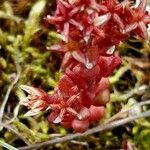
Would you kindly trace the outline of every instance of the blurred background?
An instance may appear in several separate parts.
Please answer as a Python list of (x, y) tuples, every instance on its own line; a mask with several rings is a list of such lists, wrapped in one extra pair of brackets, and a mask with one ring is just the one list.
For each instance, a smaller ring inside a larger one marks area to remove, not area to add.
[[(43, 89), (49, 93), (51, 93), (56, 86), (61, 74), (59, 70), (62, 57), (59, 53), (49, 51), (47, 48), (53, 44), (59, 42), (59, 37), (55, 31), (54, 27), (46, 23), (43, 18), (48, 14), (52, 14), (55, 9), (55, 0), (0, 0), (0, 140), (5, 142), (15, 147), (19, 147), (50, 140), (67, 134), (73, 131), (65, 129), (58, 125), (49, 124), (47, 120), (47, 115), (49, 112), (42, 113), (33, 117), (24, 117), (24, 114), (28, 109), (19, 105), (19, 100), (26, 96), (24, 92), (20, 90), (19, 86), (22, 84), (35, 86)], [(111, 85), (110, 89), (111, 93), (111, 102), (107, 105), (105, 118), (99, 123), (92, 125), (91, 128), (103, 122), (121, 110), (121, 109), (130, 107), (131, 105), (150, 100), (150, 41), (141, 41), (131, 37), (123, 43), (117, 48), (116, 53), (121, 56), (123, 62), (119, 69), (115, 71), (113, 75), (110, 78)], [(129, 146), (133, 149), (142, 150), (150, 150), (150, 118), (143, 118), (116, 128), (91, 135), (83, 138), (79, 138), (62, 144), (59, 143), (52, 146), (48, 146), (42, 149), (50, 150), (52, 149), (69, 150), (77, 150), (91, 149), (98, 150), (115, 150), (124, 149)], [(140, 107), (138, 105), (130, 114), (139, 114), (143, 111), (148, 110), (149, 106)], [(0, 150), (4, 148), (1, 147)]]

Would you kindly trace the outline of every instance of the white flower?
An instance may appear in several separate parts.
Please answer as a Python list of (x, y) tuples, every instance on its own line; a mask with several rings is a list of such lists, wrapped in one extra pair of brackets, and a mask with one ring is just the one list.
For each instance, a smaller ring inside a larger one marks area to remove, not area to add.
[(44, 110), (46, 110), (48, 108), (48, 104), (49, 96), (47, 93), (40, 89), (24, 85), (21, 85), (20, 88), (28, 93), (28, 96), (21, 100), (20, 103), (22, 105), (27, 106), (30, 110), (24, 115), (27, 116), (32, 116), (37, 114)]

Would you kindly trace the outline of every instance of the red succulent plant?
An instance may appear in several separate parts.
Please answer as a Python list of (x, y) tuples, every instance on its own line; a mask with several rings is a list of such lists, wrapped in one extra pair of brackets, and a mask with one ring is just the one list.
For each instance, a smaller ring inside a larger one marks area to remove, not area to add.
[(105, 0), (98, 2), (95, 0), (57, 0), (57, 7), (52, 17), (49, 15), (45, 18), (47, 22), (55, 25), (57, 32), (61, 34), (62, 40), (59, 44), (53, 45), (49, 49), (62, 52), (64, 57), (63, 58), (61, 68), (64, 74), (60, 79), (57, 87), (52, 95), (47, 94), (42, 90), (27, 86), (22, 86), (21, 88), (30, 94), (21, 103), (31, 109), (27, 114), (28, 115), (36, 114), (41, 111), (51, 109), (50, 115), (48, 117), (48, 121), (52, 123), (58, 123), (67, 128), (72, 128), (77, 132), (85, 132), (88, 128), (90, 123), (101, 120), (105, 113), (105, 105), (110, 101), (109, 86), (108, 78), (121, 63), (121, 59), (114, 54), (115, 47), (118, 45), (131, 34), (131, 32), (146, 40), (148, 37), (147, 31), (147, 26), (150, 21), (150, 16), (146, 10), (147, 0), (140, 0), (140, 4), (136, 7), (131, 5), (128, 0), (121, 2), (117, 0)]
[(127, 18), (125, 19), (126, 25), (124, 32), (124, 33), (128, 33), (132, 31), (134, 31), (135, 34), (144, 39), (147, 39), (148, 37), (147, 31), (147, 27), (150, 22), (150, 16), (146, 10), (147, 2), (147, 0), (141, 0), (139, 4), (136, 8), (132, 7), (134, 8), (127, 8), (126, 10)]
[(48, 94), (42, 90), (38, 88), (31, 87), (31, 86), (22, 85), (20, 86), (22, 90), (26, 91), (29, 95), (20, 101), (20, 104), (23, 105), (27, 106), (30, 109), (32, 109), (26, 113), (25, 116), (32, 116), (37, 114), (41, 111), (45, 110), (49, 108), (49, 103), (53, 102), (52, 101), (52, 100)]

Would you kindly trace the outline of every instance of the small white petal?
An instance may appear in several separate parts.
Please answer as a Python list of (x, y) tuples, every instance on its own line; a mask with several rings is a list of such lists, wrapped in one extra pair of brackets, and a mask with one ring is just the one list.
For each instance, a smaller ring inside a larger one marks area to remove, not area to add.
[(125, 34), (132, 31), (136, 29), (138, 25), (136, 21), (135, 23), (134, 23), (127, 25), (123, 31), (123, 34)]
[(90, 62), (89, 61), (89, 60), (85, 58), (84, 54), (80, 53), (76, 51), (73, 51), (72, 54), (73, 58), (82, 63), (86, 66), (87, 69), (92, 69), (94, 65)]
[(85, 36), (84, 39), (87, 44), (90, 38), (90, 36)]
[(85, 64), (86, 68), (88, 69), (92, 69), (93, 68), (93, 64), (88, 62), (86, 63)]
[(111, 47), (107, 50), (107, 52), (106, 53), (110, 55), (113, 54), (113, 53), (115, 49), (115, 45)]
[(28, 106), (29, 98), (27, 97), (25, 98), (24, 98), (18, 103), (21, 105), (23, 105)]
[(60, 123), (62, 120), (60, 116), (59, 116), (52, 122), (57, 124)]
[(56, 17), (48, 15), (47, 15), (45, 19), (49, 22), (55, 22), (60, 21), (58, 22), (63, 21), (64, 21), (64, 18), (62, 17)]
[[(60, 51), (60, 49), (63, 47), (59, 44), (54, 44), (56, 45), (53, 45), (49, 47), (47, 47), (49, 50)], [(62, 40), (62, 35), (61, 38)]]
[(41, 112), (40, 109), (36, 109), (28, 111), (26, 114), (23, 115), (26, 117), (33, 116), (39, 114)]
[(82, 117), (77, 111), (70, 107), (67, 108), (68, 113), (69, 113), (75, 116), (80, 120), (82, 120)]
[(90, 112), (89, 109), (88, 109), (85, 107), (84, 107), (79, 111), (79, 115), (83, 118), (80, 118), (80, 120), (86, 119), (90, 116)]
[(82, 5), (80, 10), (83, 11), (84, 11), (85, 7), (86, 6)]
[(136, 0), (135, 5), (134, 4), (133, 8), (137, 8), (139, 5), (141, 1), (142, 0)]
[(148, 38), (147, 28), (144, 22), (140, 21), (138, 25), (139, 26), (142, 33), (142, 37), (146, 39)]
[(76, 7), (70, 11), (69, 16), (71, 17), (75, 14), (79, 12), (81, 8), (79, 5), (78, 7)]
[(52, 108), (50, 106), (46, 108), (46, 111)]
[(87, 12), (89, 15), (93, 13), (95, 11), (93, 9), (87, 8), (87, 10), (86, 8)]
[(58, 0), (61, 1), (62, 4), (67, 8), (71, 8), (70, 4), (67, 2), (63, 0)]
[(87, 69), (92, 69), (94, 65), (90, 62), (89, 61), (88, 57), (85, 64), (85, 65)]
[(62, 33), (62, 38), (64, 42), (68, 42), (69, 34), (69, 23), (65, 23), (64, 25), (64, 29)]
[(37, 100), (34, 104), (33, 102), (33, 106), (30, 108), (33, 109), (37, 108), (44, 102), (42, 100)]
[(39, 93), (37, 89), (33, 87), (24, 85), (21, 85), (20, 88), (25, 91), (29, 94), (34, 95), (39, 95)]
[(78, 28), (82, 31), (83, 30), (83, 26), (78, 22), (73, 19), (70, 19), (69, 23), (70, 23)]
[(70, 54), (72, 54), (73, 58), (80, 62), (84, 64), (86, 63), (85, 56), (83, 54), (76, 51), (74, 51)]
[(77, 2), (79, 0), (68, 0), (70, 4), (73, 4)]
[(95, 18), (93, 23), (94, 23), (95, 26), (99, 26), (107, 22), (107, 20), (108, 22), (111, 16), (110, 12), (109, 14), (108, 12), (107, 14), (99, 16), (100, 17)]

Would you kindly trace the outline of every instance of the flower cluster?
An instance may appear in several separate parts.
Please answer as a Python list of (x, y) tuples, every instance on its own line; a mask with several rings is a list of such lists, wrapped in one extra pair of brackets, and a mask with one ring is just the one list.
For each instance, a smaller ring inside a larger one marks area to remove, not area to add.
[(57, 7), (53, 16), (48, 15), (45, 19), (49, 24), (54, 24), (58, 33), (62, 36), (62, 41), (58, 44), (51, 46), (49, 49), (62, 52), (63, 57), (61, 69), (65, 74), (59, 79), (58, 86), (54, 91), (54, 95), (49, 95), (39, 89), (27, 86), (21, 86), (22, 89), (29, 93), (29, 96), (22, 100), (22, 104), (28, 106), (31, 110), (25, 115), (32, 115), (44, 110), (50, 109), (52, 110), (47, 120), (52, 123), (58, 123), (67, 128), (72, 128), (77, 132), (83, 132), (87, 130), (90, 123), (100, 120), (104, 115), (105, 111), (104, 107), (109, 100), (109, 83), (108, 78), (112, 73), (121, 63), (121, 59), (117, 56), (114, 55), (114, 51), (117, 45), (132, 34), (135, 37), (146, 39), (148, 38), (147, 31), (147, 27), (150, 20), (150, 16), (146, 10), (147, 0), (140, 0), (139, 6), (132, 6), (128, 0), (121, 2), (117, 0), (103, 0), (102, 2), (98, 2), (95, 0), (57, 0)]

